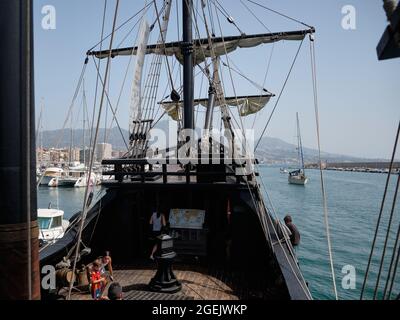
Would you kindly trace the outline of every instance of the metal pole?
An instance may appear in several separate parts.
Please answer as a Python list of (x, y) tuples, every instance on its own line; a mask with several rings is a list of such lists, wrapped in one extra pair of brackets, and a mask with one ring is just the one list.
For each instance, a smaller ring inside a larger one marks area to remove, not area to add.
[(194, 88), (193, 69), (193, 49), (192, 26), (192, 9), (193, 5), (192, 0), (182, 0), (183, 12), (183, 36), (182, 51), (184, 58), (183, 70), (184, 104), (184, 129), (194, 129), (193, 95)]
[(40, 299), (39, 249), (37, 215), (36, 185), (35, 132), (33, 72), (33, 33), (32, 0), (1, 0), (0, 5), (0, 37), (1, 41), (0, 62), (0, 179), (7, 187), (2, 190), (2, 199), (0, 203), (0, 299)]
[(209, 130), (210, 130), (212, 125), (213, 113), (215, 101), (215, 94), (216, 92), (214, 87), (212, 83), (210, 83), (209, 92), (209, 93), (206, 116), (204, 129)]

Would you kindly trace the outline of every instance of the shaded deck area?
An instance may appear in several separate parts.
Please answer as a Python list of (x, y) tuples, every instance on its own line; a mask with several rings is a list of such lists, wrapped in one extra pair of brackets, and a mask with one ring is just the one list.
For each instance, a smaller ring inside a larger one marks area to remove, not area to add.
[[(174, 269), (175, 274), (182, 286), (182, 291), (172, 294), (154, 292), (150, 291), (148, 284), (156, 271), (155, 267), (142, 265), (134, 267), (118, 266), (114, 272), (114, 281), (119, 282), (123, 289), (123, 299), (126, 300), (239, 300), (231, 286), (214, 276), (208, 274), (206, 270), (201, 267), (195, 267), (179, 266)], [(92, 300), (90, 293), (86, 291), (73, 290), (71, 300)], [(64, 288), (59, 293), (66, 297), (68, 289)], [(107, 295), (108, 285), (103, 295)]]

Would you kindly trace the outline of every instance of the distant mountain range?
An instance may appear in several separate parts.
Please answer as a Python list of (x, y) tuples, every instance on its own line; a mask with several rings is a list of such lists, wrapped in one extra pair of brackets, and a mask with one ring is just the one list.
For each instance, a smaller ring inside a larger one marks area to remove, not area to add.
[[(278, 138), (264, 137), (261, 141), (256, 153), (256, 157), (263, 163), (274, 164), (293, 164), (297, 163), (297, 150), (295, 145), (286, 142)], [(43, 131), (42, 138), (43, 147), (48, 148), (52, 147), (65, 148), (70, 147), (71, 135), (71, 129)], [(330, 153), (322, 151), (321, 156), (324, 161), (333, 162), (348, 162), (385, 161), (382, 159), (368, 159)], [(108, 133), (106, 142), (111, 144), (114, 150), (126, 150), (124, 141), (118, 128), (114, 126)], [(310, 148), (303, 148), (304, 160), (307, 163), (314, 163), (318, 161), (318, 151)], [(72, 133), (74, 147), (82, 148), (83, 142), (83, 129), (75, 129)], [(105, 129), (99, 129), (98, 143), (104, 142)], [(127, 144), (129, 140), (129, 134), (127, 130), (121, 129), (123, 135)], [(90, 135), (90, 131), (86, 129), (85, 135), (86, 145), (89, 141)], [(160, 122), (160, 127), (164, 129), (167, 127), (166, 120), (165, 123)]]
[[(68, 148), (71, 143), (71, 129), (65, 129), (63, 130), (59, 129), (55, 130), (43, 131), (42, 136), (42, 141), (37, 141), (38, 144), (42, 144), (46, 148)], [(118, 128), (114, 127), (110, 131), (100, 127), (99, 130), (97, 142), (102, 144), (105, 140), (105, 134), (107, 130), (106, 141), (106, 142), (112, 144), (114, 150), (126, 150), (125, 144), (121, 134)], [(83, 148), (83, 143), (84, 133), (83, 129), (73, 129), (72, 132), (72, 147)], [(85, 143), (87, 147), (91, 136), (90, 130), (85, 130)], [(121, 129), (123, 135), (127, 144), (129, 141), (129, 133), (126, 129)]]
[[(260, 162), (265, 163), (294, 164), (298, 163), (297, 156), (298, 158), (297, 146), (286, 142), (278, 138), (264, 137), (261, 141), (259, 146), (256, 152), (256, 156)], [(383, 161), (385, 160), (370, 159), (362, 158), (330, 153), (321, 151), (321, 157), (323, 161), (334, 162), (358, 162), (379, 161)], [(318, 162), (318, 150), (304, 147), (303, 148), (304, 163), (314, 163)]]

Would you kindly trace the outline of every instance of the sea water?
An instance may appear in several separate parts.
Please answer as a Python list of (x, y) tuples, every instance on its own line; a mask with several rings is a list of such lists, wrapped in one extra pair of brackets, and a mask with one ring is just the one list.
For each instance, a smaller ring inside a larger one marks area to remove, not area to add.
[[(339, 299), (359, 299), (382, 200), (387, 174), (332, 171), (323, 171), (327, 203), (334, 269), (337, 290)], [(296, 252), (302, 272), (314, 299), (335, 299), (328, 249), (322, 198), (320, 170), (307, 170), (306, 174), (309, 178), (309, 182), (305, 186), (288, 184), (288, 174), (282, 174), (277, 167), (259, 166), (260, 178), (266, 190), (265, 202), (270, 209), (275, 209), (276, 214), (281, 220), (287, 214), (291, 215), (301, 234), (301, 242)], [(371, 298), (375, 287), (380, 263), (397, 176), (392, 174), (384, 210), (383, 223), (378, 235), (374, 257), (372, 261), (364, 298)], [(386, 253), (386, 257), (379, 285), (379, 294), (383, 291), (386, 282), (388, 267), (393, 251), (394, 239), (398, 230), (400, 211), (398, 205), (395, 209)], [(396, 295), (400, 293), (399, 279), (393, 289)], [(268, 195), (271, 200), (272, 204), (268, 201)]]

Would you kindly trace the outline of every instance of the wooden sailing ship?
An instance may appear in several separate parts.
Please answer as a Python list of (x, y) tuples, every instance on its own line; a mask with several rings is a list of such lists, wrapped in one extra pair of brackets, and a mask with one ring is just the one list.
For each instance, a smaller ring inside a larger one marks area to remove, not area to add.
[[(89, 51), (87, 55), (102, 59), (111, 57), (136, 55), (135, 75), (132, 96), (129, 151), (126, 157), (119, 159), (103, 160), (103, 165), (114, 168), (102, 173), (115, 177), (103, 184), (107, 192), (86, 214), (79, 213), (71, 219), (74, 223), (65, 237), (56, 244), (42, 250), (40, 254), (41, 264), (56, 264), (64, 259), (78, 256), (77, 243), (91, 248), (91, 259), (106, 250), (111, 251), (115, 265), (126, 266), (118, 271), (125, 285), (133, 288), (128, 295), (133, 299), (143, 297), (141, 290), (149, 281), (154, 267), (148, 260), (149, 245), (148, 220), (154, 210), (161, 211), (171, 220), (172, 211), (190, 212), (198, 222), (191, 226), (188, 218), (186, 225), (171, 222), (170, 231), (175, 235), (174, 248), (178, 256), (175, 266), (178, 280), (182, 281), (184, 289), (175, 298), (217, 298), (312, 299), (310, 294), (289, 241), (279, 230), (279, 226), (265, 206), (257, 178), (258, 174), (254, 167), (255, 159), (235, 151), (236, 143), (229, 108), (238, 106), (240, 117), (259, 111), (274, 95), (265, 90), (260, 95), (225, 97), (219, 76), (220, 56), (239, 48), (251, 47), (283, 40), (302, 41), (306, 35), (315, 32), (312, 28), (298, 31), (226, 37), (216, 37), (209, 32), (206, 38), (192, 39), (193, 19), (193, 2), (184, 0), (182, 4), (183, 30), (183, 40), (166, 44), (165, 40), (171, 5), (171, 1), (166, 1), (158, 14), (160, 31), (159, 40), (156, 45), (147, 45), (149, 31), (156, 28), (153, 24), (150, 28), (144, 18), (140, 27), (138, 45), (134, 47), (99, 51)], [(178, 90), (172, 89), (170, 100), (166, 99), (157, 104), (165, 113), (178, 122), (178, 130), (195, 129), (194, 106), (202, 106), (207, 110), (203, 127), (206, 131), (212, 129), (212, 117), (218, 107), (226, 131), (232, 140), (226, 144), (214, 141), (211, 135), (206, 135), (195, 141), (189, 135), (178, 141), (176, 147), (154, 152), (149, 146), (149, 132), (157, 121), (152, 117), (151, 108), (155, 107), (154, 94), (162, 60), (174, 55), (183, 67), (183, 100)], [(194, 82), (193, 69), (202, 63), (206, 64), (209, 82), (209, 98), (193, 100)], [(141, 89), (141, 77), (145, 55), (153, 55), (150, 71), (152, 77), (145, 82), (154, 84)], [(195, 294), (185, 287), (185, 281), (190, 282), (198, 289), (205, 280), (221, 284), (224, 294), (213, 284), (201, 294)], [(184, 162), (179, 156), (180, 148), (191, 143)], [(200, 150), (205, 145), (202, 155), (192, 156), (192, 149)], [(140, 275), (135, 281), (134, 273)]]
[[(39, 246), (36, 201), (34, 130), (32, 0), (5, 0), (0, 2), (0, 32), (2, 40), (0, 79), (2, 84), (0, 116), (1, 127), (0, 144), (3, 151), (0, 155), (0, 174), (9, 187), (2, 191), (5, 201), (1, 201), (0, 228), (0, 255), (3, 259), (0, 265), (0, 299), (40, 299), (40, 274), (39, 265), (56, 265), (73, 258), (75, 262), (83, 262), (96, 256), (104, 249), (111, 250), (116, 264), (120, 266), (116, 273), (124, 287), (127, 299), (165, 299), (164, 293), (150, 295), (145, 285), (155, 272), (143, 260), (146, 244), (146, 221), (156, 199), (162, 208), (187, 208), (204, 213), (204, 223), (200, 231), (180, 230), (184, 234), (175, 249), (184, 259), (176, 265), (176, 274), (183, 284), (182, 292), (168, 296), (175, 299), (194, 298), (215, 298), (223, 299), (249, 297), (296, 299), (311, 299), (310, 295), (288, 241), (277, 232), (270, 213), (265, 207), (256, 178), (257, 172), (238, 175), (233, 169), (238, 166), (238, 155), (226, 163), (194, 165), (164, 163), (158, 171), (138, 148), (132, 148), (130, 156), (108, 163), (115, 168), (110, 174), (115, 175), (115, 181), (108, 182), (106, 195), (88, 210), (87, 200), (91, 199), (90, 194), (85, 195), (84, 210), (74, 216), (65, 236), (55, 244), (47, 247), (39, 253)], [(193, 126), (192, 66), (191, 49), (183, 51), (185, 73), (184, 114), (184, 127)], [(381, 59), (399, 55), (394, 43), (395, 17), (399, 16), (400, 5), (395, 11), (387, 14), (392, 20), (386, 32), (391, 37), (384, 37), (378, 49)], [(175, 44), (190, 49), (191, 0), (184, 0), (184, 43)], [(131, 134), (131, 145), (135, 145), (135, 140), (144, 139), (142, 123), (153, 122), (144, 119), (132, 123), (141, 129)], [(310, 29), (289, 34), (301, 38), (314, 31)], [(279, 33), (272, 36), (271, 41), (278, 41), (289, 33)], [(177, 105), (180, 99), (176, 92), (170, 95)], [(47, 298), (52, 294), (43, 289), (41, 298)], [(211, 107), (213, 89), (206, 106)], [(69, 276), (71, 270), (67, 267), (63, 269)], [(82, 249), (81, 244), (92, 247), (91, 251), (86, 247)], [(363, 286), (363, 292), (368, 274), (367, 270)], [(221, 155), (223, 147), (217, 145)], [(223, 237), (225, 227), (226, 234), (230, 237)], [(372, 247), (368, 268), (373, 253)]]

